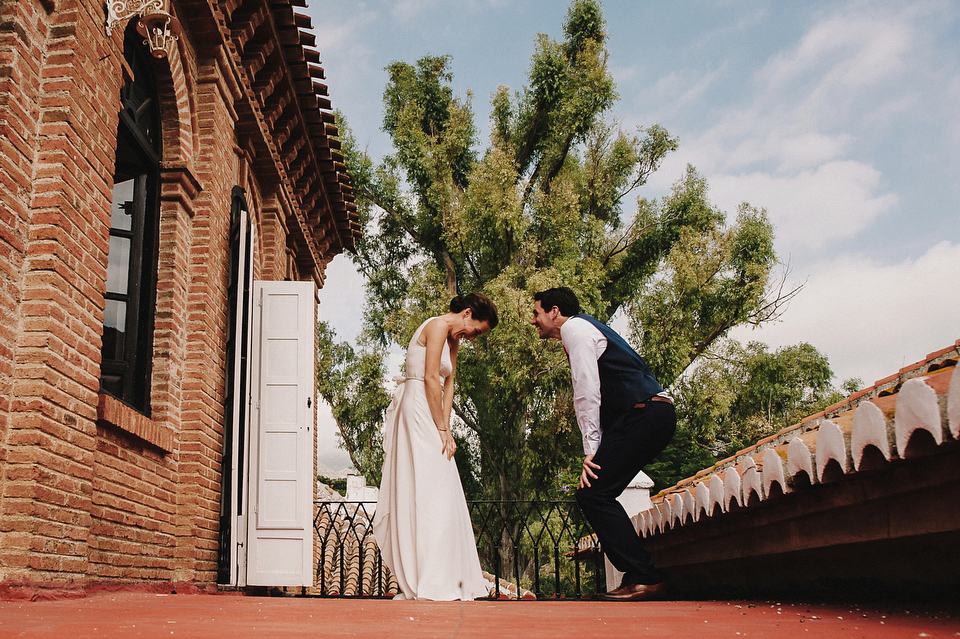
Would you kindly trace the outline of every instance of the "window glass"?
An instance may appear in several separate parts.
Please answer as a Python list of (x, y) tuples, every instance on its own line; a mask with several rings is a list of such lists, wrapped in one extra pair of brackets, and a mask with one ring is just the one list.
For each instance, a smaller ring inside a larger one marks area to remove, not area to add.
[(123, 360), (125, 345), (126, 303), (121, 301), (106, 300), (103, 342), (103, 350), (104, 358)]
[(130, 239), (111, 235), (110, 242), (110, 249), (107, 273), (107, 293), (127, 294), (128, 289), (128, 281), (130, 265)]
[(132, 216), (135, 179), (129, 179), (115, 184), (113, 190), (113, 198), (111, 222), (112, 229), (130, 231), (132, 227)]

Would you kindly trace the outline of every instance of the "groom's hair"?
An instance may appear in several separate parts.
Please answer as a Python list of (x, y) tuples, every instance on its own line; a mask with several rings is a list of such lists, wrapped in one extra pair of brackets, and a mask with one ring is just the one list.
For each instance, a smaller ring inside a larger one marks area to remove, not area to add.
[(581, 311), (578, 299), (573, 291), (566, 287), (555, 287), (534, 294), (534, 302), (539, 301), (542, 308), (546, 311), (550, 311), (553, 307), (557, 307), (561, 315), (565, 317), (569, 317), (579, 314)]

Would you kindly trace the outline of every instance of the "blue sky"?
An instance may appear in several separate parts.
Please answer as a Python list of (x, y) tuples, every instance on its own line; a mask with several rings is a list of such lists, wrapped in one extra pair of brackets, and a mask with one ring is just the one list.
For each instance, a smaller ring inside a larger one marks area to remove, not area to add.
[[(609, 35), (610, 66), (620, 98), (611, 114), (625, 131), (658, 123), (680, 139), (680, 147), (639, 193), (646, 198), (662, 197), (690, 163), (708, 179), (712, 202), (733, 216), (743, 200), (766, 210), (775, 227), (777, 252), (790, 267), (790, 282), (805, 286), (777, 323), (759, 330), (737, 329), (732, 336), (745, 341), (757, 338), (775, 348), (807, 340), (828, 356), (838, 380), (859, 376), (867, 385), (960, 339), (960, 26), (960, 3), (950, 0), (866, 2), (606, 0), (603, 4)], [(307, 0), (334, 107), (343, 111), (356, 137), (376, 159), (390, 152), (388, 137), (380, 130), (386, 65), (397, 59), (412, 63), (424, 55), (451, 54), (456, 93), (471, 93), (484, 147), (490, 96), (500, 83), (516, 90), (523, 87), (538, 32), (560, 40), (567, 3), (553, 0), (416, 0), (382, 1)], [(344, 338), (352, 338), (360, 321), (362, 282), (344, 255), (332, 261), (321, 297), (320, 316), (331, 321)]]

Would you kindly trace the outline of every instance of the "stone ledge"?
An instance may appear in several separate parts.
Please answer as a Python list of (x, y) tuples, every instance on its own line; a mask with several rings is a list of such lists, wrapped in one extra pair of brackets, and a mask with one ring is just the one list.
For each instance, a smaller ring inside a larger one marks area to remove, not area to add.
[(137, 437), (167, 453), (173, 452), (174, 447), (174, 432), (171, 427), (155, 422), (141, 413), (108, 394), (100, 393), (97, 413), (98, 421), (108, 424)]

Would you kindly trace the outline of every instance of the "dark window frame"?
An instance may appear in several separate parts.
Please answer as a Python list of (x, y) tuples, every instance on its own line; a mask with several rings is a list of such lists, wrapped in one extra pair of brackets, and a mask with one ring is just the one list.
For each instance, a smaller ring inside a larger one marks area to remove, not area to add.
[[(226, 371), (224, 441), (221, 469), (221, 502), (218, 571), (218, 584), (230, 584), (233, 537), (244, 533), (234, 530), (232, 515), (243, 515), (243, 495), (239, 485), (233, 486), (233, 455), (238, 450), (236, 476), (241, 479), (246, 471), (244, 458), (246, 426), (246, 400), (249, 393), (248, 367), (249, 327), (252, 320), (250, 303), (253, 263), (253, 226), (251, 222), (244, 189), (236, 185), (232, 190), (229, 250), (230, 266), (228, 288), (228, 325), (226, 349)], [(234, 414), (234, 405), (239, 405), (239, 414)], [(233, 433), (236, 422), (236, 439)]]
[[(160, 159), (161, 155), (160, 116), (156, 84), (152, 70), (153, 61), (135, 30), (128, 27), (125, 39), (124, 55), (134, 77), (121, 90), (122, 109), (119, 116), (112, 211), (122, 209), (130, 219), (116, 226), (117, 216), (112, 216), (110, 235), (111, 249), (108, 259), (108, 275), (101, 370), (101, 389), (149, 417), (150, 411), (150, 392), (153, 348), (153, 332), (156, 301), (160, 206)], [(123, 242), (129, 248), (125, 253), (115, 250), (114, 241), (118, 248)], [(121, 204), (115, 200), (128, 191), (130, 196)], [(116, 315), (109, 313), (111, 308), (116, 309)]]

